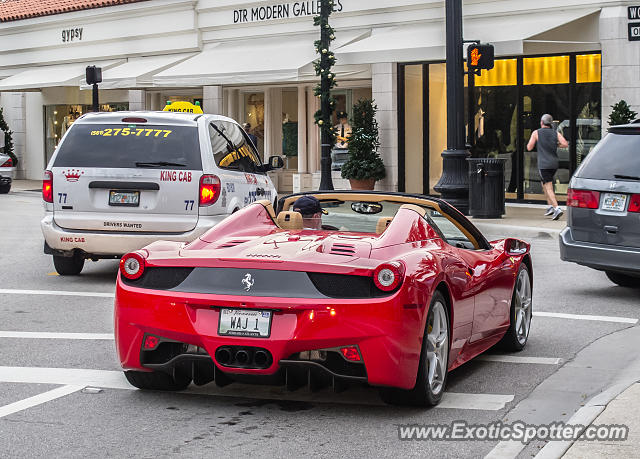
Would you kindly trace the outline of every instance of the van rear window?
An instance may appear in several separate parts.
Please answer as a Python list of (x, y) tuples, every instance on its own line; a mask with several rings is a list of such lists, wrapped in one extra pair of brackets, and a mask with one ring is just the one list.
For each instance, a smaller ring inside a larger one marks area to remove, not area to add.
[(197, 127), (179, 126), (144, 125), (75, 124), (70, 129), (60, 146), (54, 165), (56, 167), (143, 168), (183, 168), (189, 170), (201, 170), (202, 166)]
[(619, 133), (609, 133), (603, 139), (586, 158), (575, 175), (581, 178), (585, 178), (607, 180), (611, 180), (615, 179), (614, 174), (623, 175), (640, 176), (640, 134), (639, 134), (628, 129), (628, 133), (619, 131)]

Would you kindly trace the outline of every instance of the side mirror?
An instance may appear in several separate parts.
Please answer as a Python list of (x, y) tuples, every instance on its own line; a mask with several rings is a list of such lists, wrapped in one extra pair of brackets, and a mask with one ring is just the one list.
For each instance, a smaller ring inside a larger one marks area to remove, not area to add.
[(280, 156), (271, 156), (268, 163), (269, 165), (269, 169), (272, 170), (276, 169), (280, 169), (284, 167), (284, 161), (282, 157)]
[(504, 250), (506, 254), (512, 256), (517, 256), (522, 255), (528, 252), (530, 247), (526, 242), (516, 239), (509, 238), (505, 240)]

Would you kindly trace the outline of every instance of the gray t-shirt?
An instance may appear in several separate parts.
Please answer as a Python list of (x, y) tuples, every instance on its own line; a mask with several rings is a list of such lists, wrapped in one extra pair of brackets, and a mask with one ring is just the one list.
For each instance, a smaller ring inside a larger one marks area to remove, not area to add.
[(540, 128), (538, 131), (537, 149), (538, 165), (539, 170), (548, 169), (557, 170), (559, 167), (559, 162), (557, 153), (558, 141), (558, 137), (556, 129), (550, 128)]

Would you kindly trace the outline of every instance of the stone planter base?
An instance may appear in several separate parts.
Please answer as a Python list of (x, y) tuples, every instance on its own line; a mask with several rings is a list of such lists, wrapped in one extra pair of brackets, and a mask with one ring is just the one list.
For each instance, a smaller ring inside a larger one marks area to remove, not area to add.
[(361, 180), (355, 179), (349, 179), (350, 184), (352, 190), (374, 190), (375, 186), (375, 179), (365, 179)]

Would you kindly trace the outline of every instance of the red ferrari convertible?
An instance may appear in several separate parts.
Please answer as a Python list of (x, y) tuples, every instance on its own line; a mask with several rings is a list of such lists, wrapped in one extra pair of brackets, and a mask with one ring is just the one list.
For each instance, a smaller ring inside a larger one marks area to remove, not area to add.
[[(140, 389), (181, 390), (191, 384), (246, 382), (283, 384), (292, 389), (308, 384), (313, 389), (329, 385), (337, 389), (352, 381), (379, 387), (382, 399), (391, 404), (436, 405), (444, 393), (448, 372), (495, 345), (517, 352), (526, 345), (532, 317), (532, 265), (528, 243), (510, 238), (489, 242), (460, 212), (442, 200), (394, 193), (335, 191), (291, 195), (280, 200), (277, 215), (269, 201), (259, 201), (234, 214), (191, 243), (157, 242), (121, 258), (115, 301), (115, 334), (120, 361), (129, 382)], [(303, 196), (313, 196), (320, 202), (319, 224), (292, 210), (295, 202)]]

